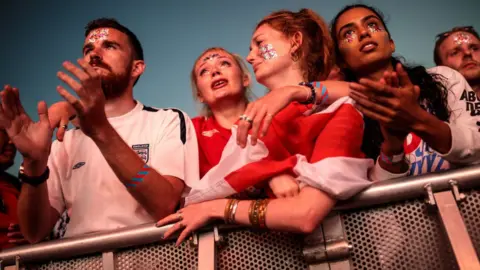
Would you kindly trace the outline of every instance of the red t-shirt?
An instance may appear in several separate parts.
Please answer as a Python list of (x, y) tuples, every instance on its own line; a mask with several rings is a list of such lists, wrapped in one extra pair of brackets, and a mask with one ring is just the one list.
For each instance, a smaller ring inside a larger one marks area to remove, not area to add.
[(199, 155), (200, 177), (203, 177), (210, 169), (218, 164), (220, 160), (223, 151), (231, 135), (231, 130), (222, 127), (218, 124), (213, 116), (207, 118), (207, 117), (200, 116), (192, 119), (195, 129), (197, 137), (199, 151)]
[[(199, 154), (199, 163), (200, 179), (211, 169), (219, 163), (224, 149), (230, 138), (231, 134), (231, 130), (221, 127), (213, 116), (208, 117), (200, 116), (192, 119), (193, 125), (194, 125), (197, 137)], [(266, 184), (248, 188), (247, 190), (233, 196), (234, 198), (241, 199), (262, 198), (268, 196), (272, 198), (273, 194)]]

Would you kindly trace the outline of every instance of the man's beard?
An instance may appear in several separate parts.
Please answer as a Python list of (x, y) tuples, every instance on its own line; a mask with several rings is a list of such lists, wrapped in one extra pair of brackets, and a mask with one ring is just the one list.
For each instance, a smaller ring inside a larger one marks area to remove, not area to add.
[(128, 87), (130, 80), (131, 74), (131, 70), (133, 63), (130, 63), (126, 68), (124, 73), (117, 74), (112, 71), (111, 67), (106, 64), (98, 58), (93, 58), (90, 62), (91, 66), (93, 63), (94, 65), (105, 69), (109, 71), (109, 74), (105, 75), (101, 75), (103, 93), (104, 93), (106, 99), (109, 100), (115, 99), (123, 95), (126, 91)]
[(125, 73), (119, 74), (110, 73), (109, 75), (101, 76), (102, 80), (102, 88), (106, 99), (109, 100), (115, 99), (123, 95), (126, 91), (128, 87), (130, 80), (131, 73), (129, 68)]

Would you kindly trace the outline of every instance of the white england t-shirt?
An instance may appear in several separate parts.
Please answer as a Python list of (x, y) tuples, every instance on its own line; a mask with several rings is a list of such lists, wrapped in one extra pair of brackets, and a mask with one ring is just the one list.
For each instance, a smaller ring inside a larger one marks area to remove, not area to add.
[[(54, 141), (49, 159), (50, 176), (47, 181), (50, 204), (61, 214), (66, 210), (69, 215), (69, 222), (66, 228), (65, 237), (73, 236), (92, 232), (110, 230), (147, 223), (156, 221), (146, 211), (132, 196), (110, 167), (95, 143), (80, 130), (69, 130), (65, 135), (64, 142)], [(138, 100), (135, 108), (127, 114), (118, 117), (108, 118), (109, 122), (129, 146), (151, 167), (157, 170), (160, 174), (177, 177), (185, 181), (187, 193), (191, 184), (199, 179), (198, 153), (195, 130), (189, 117), (181, 111), (174, 109), (156, 109), (144, 106)]]

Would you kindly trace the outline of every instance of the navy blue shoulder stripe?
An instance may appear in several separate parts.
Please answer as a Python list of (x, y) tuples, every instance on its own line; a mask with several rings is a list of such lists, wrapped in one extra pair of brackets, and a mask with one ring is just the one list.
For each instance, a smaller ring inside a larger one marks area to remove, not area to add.
[[(184, 115), (180, 110), (172, 108), (168, 108), (170, 109), (163, 109), (164, 111), (171, 110), (177, 113), (178, 113), (180, 121), (180, 138), (183, 144), (187, 143), (186, 142), (186, 126), (185, 119)], [(143, 109), (144, 111), (153, 112), (158, 112), (158, 109), (150, 107), (144, 105)]]
[(151, 107), (149, 107), (144, 105), (143, 108), (144, 111), (152, 112), (156, 112), (159, 110)]
[(175, 112), (179, 115), (180, 123), (180, 138), (183, 144), (187, 143), (186, 142), (186, 126), (185, 117), (183, 113), (180, 110), (172, 108), (168, 108), (170, 109), (164, 109), (165, 111), (170, 110), (174, 111)]

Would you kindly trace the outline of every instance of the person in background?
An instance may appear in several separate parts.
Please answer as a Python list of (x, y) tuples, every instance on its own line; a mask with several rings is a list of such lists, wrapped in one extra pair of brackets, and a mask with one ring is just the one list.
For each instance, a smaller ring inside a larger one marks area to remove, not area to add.
[[(466, 26), (464, 27), (456, 27), (446, 32), (438, 34), (434, 50), (434, 60), (437, 65), (442, 65), (447, 66), (457, 71), (464, 76), (474, 92), (479, 96), (480, 88), (480, 39), (478, 34), (472, 26)], [(476, 115), (480, 109), (474, 106), (473, 108), (469, 108), (472, 113), (474, 110)]]
[(0, 250), (22, 244), (27, 243), (22, 234), (18, 225), (17, 210), (18, 197), (20, 192), (20, 183), (18, 178), (8, 173), (7, 170), (14, 164), (14, 160), (16, 153), (16, 148), (9, 140), (8, 136), (5, 130), (0, 130)]

